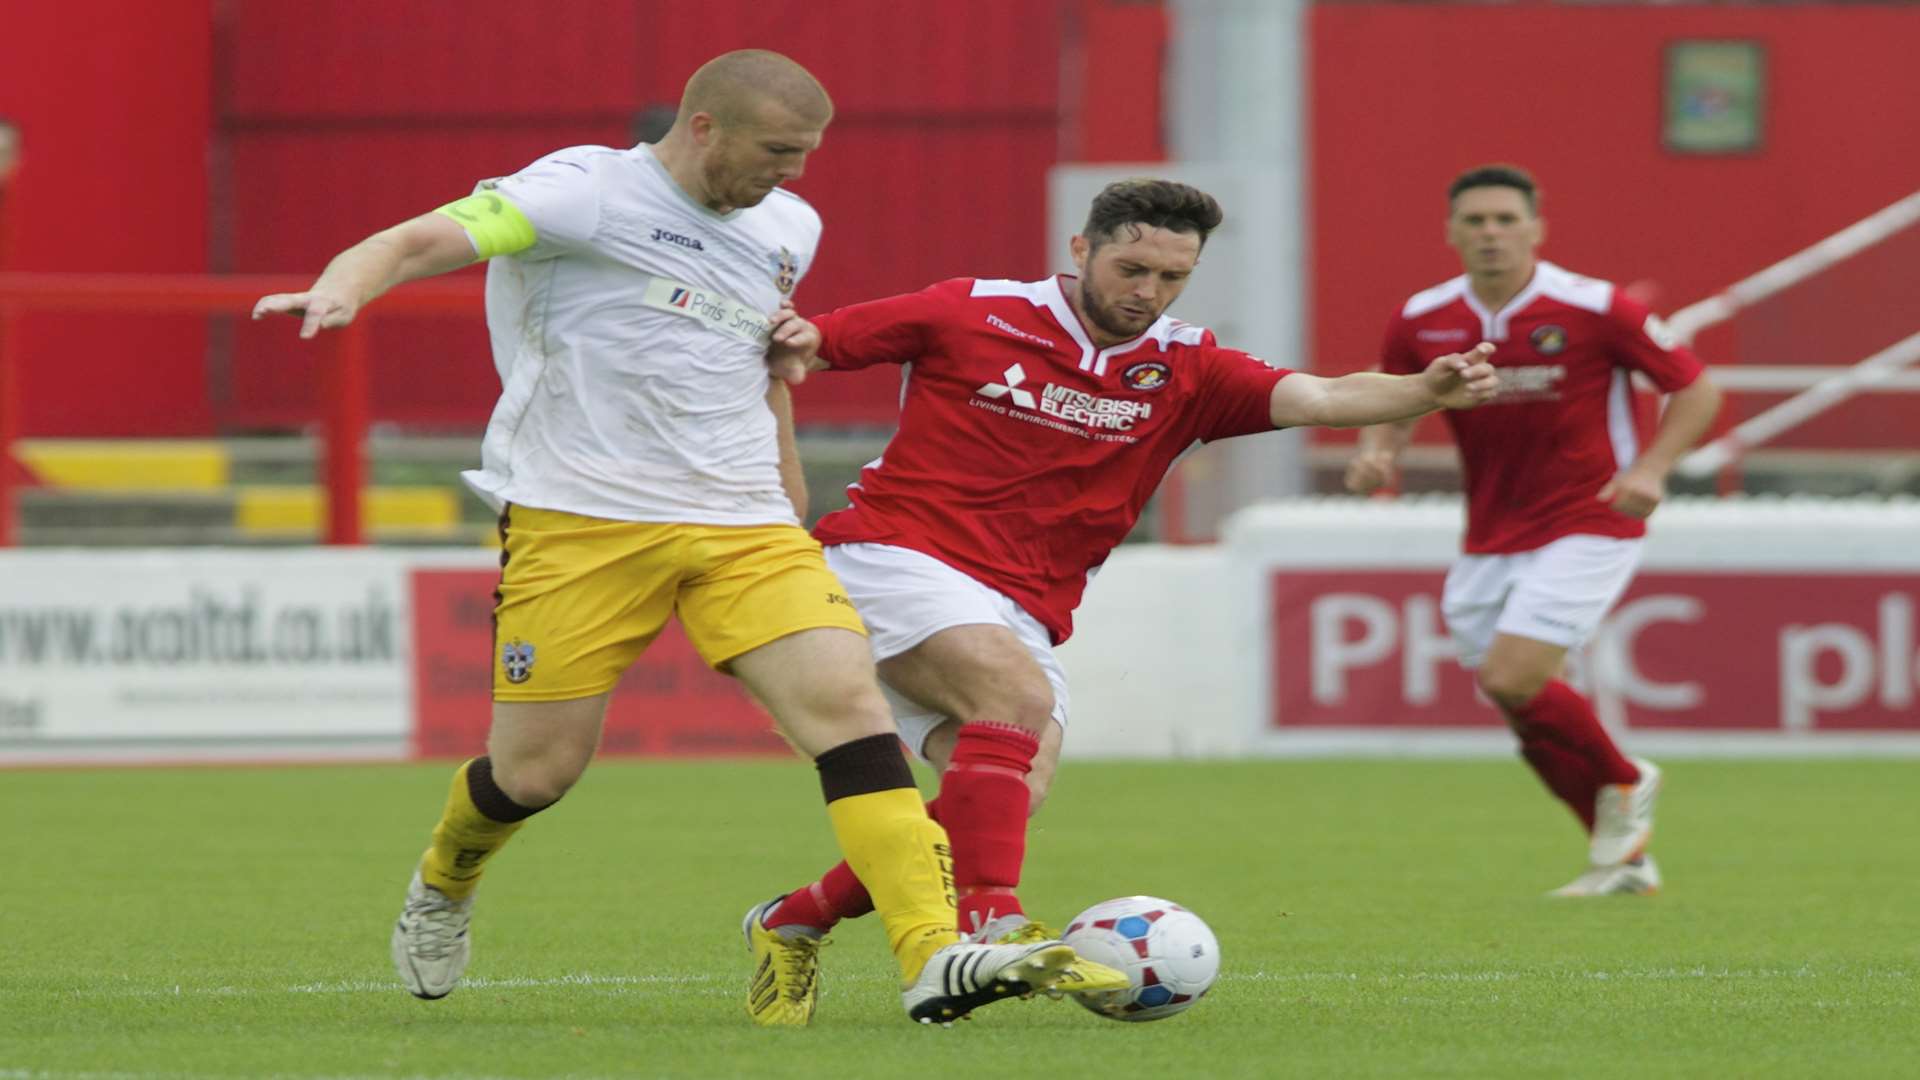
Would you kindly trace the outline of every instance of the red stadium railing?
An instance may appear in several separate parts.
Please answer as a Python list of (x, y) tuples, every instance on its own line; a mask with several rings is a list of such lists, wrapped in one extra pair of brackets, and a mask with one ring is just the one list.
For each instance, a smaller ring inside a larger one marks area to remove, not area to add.
[[(0, 273), (0, 547), (14, 544), (17, 522), (10, 460), (20, 433), (20, 372), (23, 363), (17, 330), (20, 314), (45, 311), (192, 314), (217, 314), (247, 318), (256, 299), (271, 293), (304, 291), (313, 280), (311, 276), (28, 273)], [(481, 304), (484, 283), (476, 278), (417, 282), (393, 290), (346, 329), (325, 332), (337, 354), (327, 385), (323, 431), (327, 516), (326, 543), (349, 546), (364, 542), (359, 497), (365, 478), (364, 446), (369, 424), (368, 324), (385, 315), (475, 312)], [(289, 334), (298, 324), (286, 320)]]

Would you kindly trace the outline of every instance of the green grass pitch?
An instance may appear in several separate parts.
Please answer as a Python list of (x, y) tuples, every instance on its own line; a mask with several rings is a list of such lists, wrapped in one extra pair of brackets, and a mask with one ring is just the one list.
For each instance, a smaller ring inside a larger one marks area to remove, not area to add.
[(1920, 786), (1913, 761), (1670, 761), (1656, 845), (1668, 882), (1661, 897), (1554, 902), (1539, 895), (1579, 871), (1583, 847), (1573, 824), (1517, 762), (1333, 761), (1127, 765), (1068, 762), (1031, 838), (1024, 899), (1056, 926), (1088, 903), (1137, 891), (1170, 897), (1203, 914), (1222, 940), (1223, 976), (1212, 994), (1185, 1015), (1154, 1024), (1115, 1024), (1060, 1001), (998, 1003), (948, 1031), (906, 1022), (876, 920), (844, 924), (827, 952), (820, 1014), (811, 1030), (756, 1030), (741, 1009), (747, 958), (737, 926), (748, 904), (808, 880), (835, 858), (811, 770), (798, 763), (600, 763), (558, 808), (534, 820), (492, 865), (478, 905), (469, 982), (442, 1002), (419, 1002), (400, 990), (387, 961), (388, 930), (451, 773), (448, 766), (0, 771), (0, 1080), (163, 1077), (1166, 1077), (1848, 1077), (1920, 1075)]

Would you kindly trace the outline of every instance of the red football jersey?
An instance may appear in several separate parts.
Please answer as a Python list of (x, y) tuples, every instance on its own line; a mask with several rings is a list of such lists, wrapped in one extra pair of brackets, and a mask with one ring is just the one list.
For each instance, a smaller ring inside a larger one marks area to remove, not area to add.
[(1063, 292), (1062, 278), (1036, 282), (954, 279), (914, 293), (846, 307), (814, 320), (824, 337), (821, 356), (837, 370), (891, 362), (905, 365), (900, 426), (882, 454), (849, 489), (852, 506), (822, 518), (814, 533), (824, 544), (867, 542), (905, 547), (933, 556), (1016, 600), (1060, 641), (1066, 640), (1089, 574), (1127, 534), (1153, 491), (1178, 456), (1196, 442), (1271, 430), (1270, 398), (1274, 385), (1287, 373), (1243, 352), (1218, 347), (1210, 331), (1163, 316), (1138, 338), (1105, 349), (1095, 348)]
[(1541, 261), (1528, 285), (1498, 312), (1489, 312), (1472, 293), (1465, 275), (1412, 296), (1389, 324), (1381, 369), (1395, 374), (1421, 371), (1437, 356), (1463, 351), (1482, 340), (1492, 342), (1502, 384), (1494, 400), (1475, 409), (1446, 412), (1460, 451), (1468, 503), (1467, 554), (1501, 554), (1533, 550), (1570, 533), (1627, 538), (1644, 535), (1646, 521), (1613, 510), (1595, 497), (1615, 473), (1631, 464), (1655, 427), (1652, 401), (1638, 400), (1629, 381), (1632, 370), (1643, 372), (1665, 393), (1686, 387), (1702, 373), (1701, 361), (1674, 340), (1656, 316), (1605, 281), (1582, 277)]

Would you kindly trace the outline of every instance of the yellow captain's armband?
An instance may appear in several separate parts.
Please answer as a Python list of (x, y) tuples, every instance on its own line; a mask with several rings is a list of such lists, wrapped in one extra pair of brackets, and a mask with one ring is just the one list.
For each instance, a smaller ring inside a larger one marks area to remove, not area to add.
[(508, 200), (494, 192), (482, 191), (438, 208), (433, 212), (449, 216), (463, 227), (472, 241), (480, 259), (514, 254), (532, 247), (538, 239), (534, 227), (522, 212)]

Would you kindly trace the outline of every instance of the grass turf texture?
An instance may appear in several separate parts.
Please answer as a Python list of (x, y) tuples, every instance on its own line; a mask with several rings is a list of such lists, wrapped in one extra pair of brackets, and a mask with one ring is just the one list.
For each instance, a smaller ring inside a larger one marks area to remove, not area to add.
[(806, 881), (835, 858), (811, 770), (793, 762), (597, 765), (559, 808), (534, 820), (492, 865), (477, 908), (469, 982), (443, 1002), (418, 1002), (399, 989), (386, 958), (390, 925), (451, 773), (447, 766), (0, 772), (0, 1078), (53, 1077), (1053, 1076), (1915, 1076), (1920, 1062), (1920, 947), (1913, 890), (1920, 881), (1920, 791), (1911, 762), (1669, 762), (1657, 849), (1669, 881), (1662, 897), (1553, 902), (1539, 895), (1579, 871), (1584, 848), (1570, 819), (1515, 762), (1374, 761), (1147, 765), (1068, 763), (1031, 839), (1025, 901), (1057, 927), (1087, 903), (1137, 891), (1170, 897), (1203, 914), (1223, 942), (1224, 972), (1212, 995), (1182, 1017), (1146, 1025), (1114, 1024), (1062, 1001), (996, 1003), (950, 1031), (907, 1023), (876, 919), (843, 924), (827, 952), (820, 1014), (809, 1031), (755, 1029), (741, 1008), (747, 960), (737, 923), (749, 904)]

